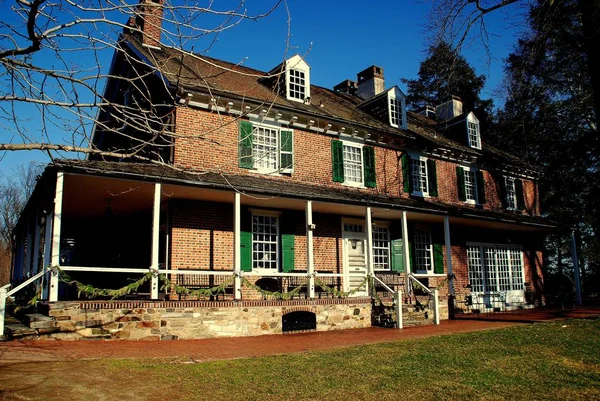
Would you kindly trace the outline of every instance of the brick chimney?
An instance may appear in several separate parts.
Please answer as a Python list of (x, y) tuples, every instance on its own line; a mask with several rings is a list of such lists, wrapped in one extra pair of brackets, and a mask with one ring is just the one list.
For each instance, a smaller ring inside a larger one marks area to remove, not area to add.
[(436, 111), (437, 116), (440, 120), (445, 121), (449, 120), (463, 113), (463, 104), (461, 98), (457, 96), (453, 96), (450, 100), (437, 106)]
[(365, 100), (372, 98), (385, 90), (384, 75), (383, 68), (373, 65), (357, 74), (358, 82), (358, 86), (356, 94), (360, 97)]
[(334, 88), (333, 88), (335, 92), (344, 93), (348, 94), (353, 95), (356, 93), (357, 89), (357, 82), (349, 80), (345, 80), (340, 83), (334, 86)]
[(153, 47), (160, 47), (160, 42), (162, 31), (163, 9), (163, 4), (164, 0), (140, 0), (139, 4), (136, 6), (135, 15), (131, 17), (127, 25), (140, 31), (136, 33), (141, 36), (142, 44)]

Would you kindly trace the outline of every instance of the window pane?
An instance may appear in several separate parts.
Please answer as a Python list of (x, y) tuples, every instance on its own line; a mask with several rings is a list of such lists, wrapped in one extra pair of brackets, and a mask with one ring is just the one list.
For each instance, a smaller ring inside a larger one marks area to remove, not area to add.
[(305, 74), (304, 72), (292, 69), (289, 73), (289, 97), (297, 99), (304, 100), (305, 96)]
[(277, 233), (277, 217), (269, 216), (253, 215), (253, 224), (252, 228), (253, 236), (253, 268), (277, 269), (278, 242)]
[(477, 148), (481, 148), (480, 144), (479, 129), (478, 124), (472, 122), (468, 122), (467, 125), (468, 131), (469, 145), (472, 147)]
[(403, 125), (403, 121), (402, 104), (400, 99), (391, 98), (389, 106), (390, 120), (391, 124), (400, 127)]
[(253, 134), (253, 159), (255, 168), (262, 169), (275, 170), (277, 167), (277, 143), (278, 131), (274, 129), (259, 127), (255, 127)]
[(417, 271), (425, 271), (429, 272), (432, 271), (431, 248), (431, 239), (429, 230), (423, 229), (414, 229), (415, 251), (415, 265)]
[(344, 144), (343, 149), (343, 154), (344, 158), (343, 162), (344, 166), (344, 181), (349, 182), (363, 184), (363, 173), (362, 148), (348, 145)]
[(476, 201), (476, 195), (475, 172), (470, 170), (464, 170), (465, 188), (465, 190), (466, 200), (475, 201)]
[(469, 278), (472, 292), (522, 291), (524, 287), (523, 279), (522, 252), (520, 248), (515, 246), (483, 245), (467, 245), (467, 257), (469, 273)]
[(386, 269), (386, 270), (390, 268), (389, 263), (389, 229), (386, 227), (381, 227), (375, 226), (373, 229), (373, 243), (374, 265), (374, 269), (380, 269), (378, 270)]
[(509, 177), (505, 176), (504, 179), (505, 179), (506, 199), (506, 203), (507, 209), (516, 209), (516, 197), (515, 182), (515, 178), (513, 177)]
[(413, 188), (414, 191), (426, 193), (428, 192), (427, 174), (426, 163), (424, 160), (416, 159), (412, 158), (411, 161), (411, 176)]
[(483, 268), (480, 250), (480, 246), (473, 246), (471, 245), (467, 247), (468, 268), (469, 272), (469, 282), (471, 285), (471, 292), (483, 292)]

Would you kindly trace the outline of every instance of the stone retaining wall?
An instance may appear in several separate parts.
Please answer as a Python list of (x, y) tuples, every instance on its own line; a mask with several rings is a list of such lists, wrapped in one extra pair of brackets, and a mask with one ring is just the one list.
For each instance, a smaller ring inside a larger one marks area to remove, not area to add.
[(369, 298), (275, 301), (212, 302), (198, 301), (167, 302), (135, 301), (129, 302), (117, 301), (57, 302), (47, 304), (49, 316), (54, 318), (58, 331), (46, 337), (60, 339), (90, 339), (94, 338), (117, 339), (169, 340), (180, 339), (192, 339), (220, 337), (251, 336), (282, 333), (282, 316), (293, 311), (308, 311), (316, 314), (316, 331), (322, 331), (369, 327), (371, 323), (371, 302)]

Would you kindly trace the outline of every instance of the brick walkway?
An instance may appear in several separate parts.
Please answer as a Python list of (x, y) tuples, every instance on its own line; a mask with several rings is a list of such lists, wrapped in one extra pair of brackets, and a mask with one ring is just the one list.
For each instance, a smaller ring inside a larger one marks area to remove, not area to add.
[(494, 329), (522, 324), (571, 318), (600, 318), (600, 307), (586, 307), (575, 310), (554, 310), (548, 309), (476, 316), (467, 316), (461, 319), (446, 321), (437, 326), (410, 327), (402, 330), (375, 328), (306, 333), (286, 335), (273, 335), (254, 337), (226, 338), (170, 341), (130, 341), (122, 340), (100, 341), (15, 341), (0, 342), (0, 364), (22, 363), (42, 361), (64, 361), (80, 359), (119, 358), (187, 358), (197, 362), (262, 356), (323, 350), (365, 344), (413, 339), (457, 333)]

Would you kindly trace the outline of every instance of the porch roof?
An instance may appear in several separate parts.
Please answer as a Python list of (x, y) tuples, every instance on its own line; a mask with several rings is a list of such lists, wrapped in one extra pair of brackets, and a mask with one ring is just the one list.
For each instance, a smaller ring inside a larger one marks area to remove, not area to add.
[(356, 188), (335, 188), (291, 182), (288, 180), (265, 176), (258, 176), (177, 169), (172, 166), (138, 163), (61, 159), (48, 166), (48, 169), (53, 169), (80, 174), (165, 183), (233, 191), (251, 194), (261, 194), (291, 198), (386, 208), (452, 216), (462, 218), (522, 225), (550, 230), (569, 228), (545, 218), (506, 212), (493, 211), (429, 201), (422, 198), (405, 198), (383, 195), (374, 195)]

